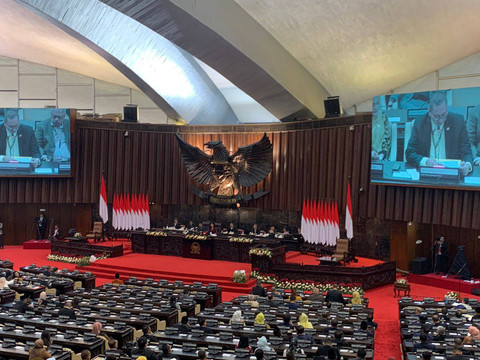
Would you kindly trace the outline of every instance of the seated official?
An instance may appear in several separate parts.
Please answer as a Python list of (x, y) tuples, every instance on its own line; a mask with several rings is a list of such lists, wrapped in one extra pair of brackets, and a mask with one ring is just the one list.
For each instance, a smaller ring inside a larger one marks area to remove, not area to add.
[(337, 330), (341, 331), (342, 330), (338, 329), (338, 320), (335, 318), (333, 318), (330, 323), (330, 326), (323, 329), (324, 334), (329, 334), (331, 332), (336, 332)]
[(102, 331), (102, 329), (103, 325), (99, 322), (95, 322), (92, 326), (92, 332), (98, 337), (105, 338), (108, 342), (110, 339), (107, 334)]
[(296, 335), (296, 340), (305, 340), (310, 341), (310, 342), (312, 346), (315, 342), (313, 336), (309, 334), (305, 334), (305, 328), (301, 325), (297, 325), (296, 327), (297, 337)]
[(153, 334), (151, 329), (150, 326), (146, 325), (145, 324), (142, 328), (143, 335), (140, 337), (147, 339), (148, 342), (157, 342), (158, 340)]
[(252, 288), (251, 294), (258, 296), (265, 297), (267, 292), (265, 288), (261, 286), (263, 285), (262, 284), (260, 280), (257, 280), (256, 285), (256, 286)]
[(362, 320), (361, 324), (360, 325), (360, 329), (354, 331), (354, 335), (356, 335), (368, 337), (373, 337), (373, 333), (370, 331), (368, 331), (368, 324), (366, 320)]
[(303, 326), (304, 329), (313, 329), (313, 326), (309, 320), (308, 316), (304, 313), (302, 313), (299, 317), (299, 319), (298, 324), (302, 326)]
[(158, 360), (167, 359), (176, 359), (176, 358), (172, 353), (172, 348), (168, 343), (167, 345), (166, 343), (162, 345), (161, 352), (157, 357)]
[(190, 232), (193, 231), (195, 231), (195, 226), (193, 222), (194, 221), (189, 221), (188, 225), (186, 226), (186, 230)]
[(239, 341), (235, 348), (242, 349), (246, 349), (250, 351), (250, 353), (253, 353), (253, 349), (252, 348), (249, 344), (249, 336), (245, 334), (241, 334), (243, 335), (240, 335)]
[[(266, 351), (274, 351), (274, 350), (270, 345), (268, 342), (267, 338), (264, 336), (262, 336), (258, 339), (257, 344), (257, 351), (260, 350), (263, 352)], [(255, 354), (257, 353), (256, 351)]]
[(238, 230), (233, 223), (230, 223), (227, 229), (228, 236), (229, 235), (238, 235)]
[(294, 329), (294, 326), (290, 315), (284, 315), (283, 318), (283, 323), (282, 323), (278, 326), (289, 329)]
[(140, 356), (144, 356), (149, 360), (157, 360), (157, 355), (156, 357), (155, 352), (147, 348), (146, 349), (147, 343), (147, 339), (142, 337), (137, 340), (137, 347), (131, 350), (131, 356), (135, 358), (137, 358)]
[(353, 305), (361, 305), (363, 304), (362, 300), (358, 291), (354, 291), (352, 294), (352, 299), (351, 297), (350, 304)]
[(199, 322), (198, 326), (199, 324), (200, 329), (204, 331), (204, 334), (208, 335), (210, 334), (214, 334), (214, 332), (211, 328), (207, 327), (206, 320), (207, 319), (200, 319)]
[(114, 339), (111, 339), (108, 343), (110, 349), (105, 352), (106, 357), (109, 354), (116, 356), (116, 357), (123, 356), (124, 354), (123, 350), (119, 349), (118, 348), (118, 341)]
[(189, 323), (189, 319), (188, 316), (183, 316), (180, 324), (178, 327), (179, 333), (189, 333), (191, 332), (191, 328)]
[(366, 359), (366, 350), (361, 348), (359, 349), (358, 349), (356, 358), (354, 359), (360, 359), (358, 360), (365, 359)]
[(263, 325), (265, 325), (267, 329), (270, 329), (270, 327), (269, 325), (265, 323), (265, 317), (263, 313), (261, 312), (257, 314), (255, 318), (254, 324)]
[(307, 300), (311, 301), (315, 301), (324, 302), (324, 296), (320, 294), (320, 292), (318, 288), (316, 286), (313, 290), (311, 295), (309, 296), (308, 296)]
[(199, 223), (199, 225), (197, 227), (197, 232), (201, 234), (206, 233), (207, 231), (206, 227), (202, 224), (204, 223)]
[(13, 308), (17, 310), (20, 313), (25, 313), (25, 311), (30, 310), (32, 309), (31, 304), (30, 306), (31, 300), (25, 295), (24, 295), (14, 304)]
[(268, 294), (267, 299), (267, 300), (266, 304), (271, 307), (276, 308), (279, 306), (283, 305), (283, 300), (277, 299), (279, 298), (274, 298), (273, 294)]
[[(327, 338), (323, 342), (322, 346), (318, 346), (318, 347), (315, 354), (313, 358), (313, 360), (323, 360), (328, 358), (328, 359), (332, 358), (332, 360), (334, 360), (341, 359), (339, 351), (337, 348), (333, 347), (333, 344), (331, 340)], [(328, 357), (329, 355), (330, 353), (330, 357)]]
[(124, 281), (120, 279), (120, 275), (121, 274), (117, 273), (116, 272), (114, 280), (112, 280), (112, 284), (120, 285), (124, 285)]
[(174, 218), (173, 223), (171, 227), (175, 228), (176, 229), (180, 229), (182, 227), (179, 221), (178, 222), (178, 218)]
[(248, 300), (244, 301), (244, 304), (248, 304), (253, 308), (257, 308), (259, 307), (259, 303), (255, 300), (255, 296), (251, 294), (249, 295), (248, 296)]
[(336, 330), (334, 334), (334, 341), (335, 345), (337, 348), (350, 347), (350, 344), (342, 338), (345, 336), (341, 330)]
[(91, 360), (91, 352), (88, 350), (86, 349), (81, 352), (81, 360)]
[(271, 226), (268, 233), (268, 237), (274, 239), (275, 237), (275, 227), (273, 226)]
[(299, 308), (299, 306), (296, 302), (297, 300), (295, 295), (293, 294), (291, 294), (289, 300), (289, 302), (284, 305), (289, 308), (291, 310), (295, 310)]
[(342, 293), (338, 290), (338, 285), (334, 284), (336, 285), (333, 285), (333, 289), (328, 291), (325, 299), (327, 303), (331, 303), (333, 302), (340, 303), (345, 305), (346, 303)]
[(465, 175), (472, 171), (473, 158), (471, 146), (469, 142), (465, 121), (462, 115), (449, 112), (447, 104), (447, 99), (444, 92), (438, 91), (431, 96), (428, 113), (420, 118), (415, 120), (405, 154), (407, 162), (415, 166), (434, 166), (439, 165), (439, 160), (444, 159), (453, 159), (461, 161), (459, 167), (462, 174)]
[(62, 308), (58, 311), (58, 315), (68, 316), (71, 319), (76, 319), (76, 314), (74, 308), (73, 310), (73, 306), (72, 301), (68, 300), (67, 302), (66, 300), (64, 307)]
[(250, 231), (250, 235), (260, 235), (260, 229), (259, 229), (257, 224), (253, 224), (252, 230)]
[(229, 324), (232, 324), (234, 322), (238, 322), (243, 324), (244, 326), (245, 324), (245, 322), (242, 316), (242, 314), (241, 310), (236, 310), (233, 314), (231, 320), (230, 318)]
[(446, 331), (445, 327), (441, 326), (438, 326), (436, 329), (436, 330), (433, 337), (433, 341), (445, 341), (445, 331)]
[(415, 352), (421, 349), (424, 349), (431, 350), (436, 352), (437, 351), (436, 346), (428, 342), (428, 339), (426, 334), (422, 333), (420, 335), (420, 343), (415, 343), (413, 347), (413, 351)]
[(60, 228), (58, 224), (55, 224), (54, 226), (54, 230), (52, 235), (53, 237), (53, 238), (57, 239), (57, 240), (62, 238), (61, 232)]
[(455, 338), (454, 341), (454, 349), (457, 349), (461, 351), (463, 355), (473, 355), (473, 351), (469, 349), (464, 347), (463, 340), (460, 338)]
[(9, 289), (9, 287), (7, 283), (7, 281), (5, 277), (1, 277), (0, 280), (0, 290), (5, 290)]
[(209, 226), (208, 235), (217, 235), (217, 229), (214, 223), (212, 221)]
[(41, 332), (41, 339), (43, 342), (44, 346), (48, 348), (49, 347), (52, 345), (51, 335), (49, 331), (45, 330)]
[(29, 360), (45, 360), (52, 357), (52, 356), (47, 350), (44, 345), (43, 341), (41, 339), (37, 339), (35, 342), (33, 347), (29, 349)]

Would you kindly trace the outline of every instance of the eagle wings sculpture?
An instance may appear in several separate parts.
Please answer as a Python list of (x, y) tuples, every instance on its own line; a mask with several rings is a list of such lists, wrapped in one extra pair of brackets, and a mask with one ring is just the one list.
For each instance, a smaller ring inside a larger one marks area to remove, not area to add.
[(272, 168), (273, 152), (272, 144), (266, 134), (258, 142), (245, 146), (240, 147), (232, 156), (220, 139), (203, 144), (214, 152), (210, 156), (197, 147), (191, 145), (182, 139), (179, 135), (175, 134), (179, 143), (184, 164), (188, 172), (199, 184), (209, 184), (209, 192), (206, 193), (196, 188), (192, 189), (196, 194), (211, 202), (229, 204), (255, 199), (269, 192), (262, 191), (249, 195), (242, 194), (242, 187), (247, 187), (255, 185), (267, 177)]

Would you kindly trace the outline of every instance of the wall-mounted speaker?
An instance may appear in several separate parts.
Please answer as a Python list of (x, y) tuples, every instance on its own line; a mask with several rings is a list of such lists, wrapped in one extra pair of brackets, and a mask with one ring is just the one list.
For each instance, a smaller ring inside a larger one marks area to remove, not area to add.
[(123, 122), (137, 122), (138, 120), (138, 106), (124, 106), (123, 111)]
[(341, 112), (339, 98), (338, 96), (334, 97), (328, 97), (328, 98), (324, 100), (325, 116), (326, 117), (336, 117), (340, 116)]

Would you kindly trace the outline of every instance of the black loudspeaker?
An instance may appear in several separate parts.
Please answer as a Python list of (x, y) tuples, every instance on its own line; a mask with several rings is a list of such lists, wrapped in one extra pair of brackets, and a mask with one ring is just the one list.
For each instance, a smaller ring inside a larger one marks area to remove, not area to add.
[(136, 106), (124, 106), (123, 110), (124, 110), (123, 122), (137, 122), (138, 120), (138, 107)]
[(340, 116), (340, 106), (339, 97), (328, 97), (328, 98), (324, 100), (325, 113), (325, 117), (336, 117)]
[(411, 265), (411, 272), (415, 274), (426, 274), (431, 272), (430, 259), (428, 258), (423, 257), (419, 257), (417, 258), (412, 260)]

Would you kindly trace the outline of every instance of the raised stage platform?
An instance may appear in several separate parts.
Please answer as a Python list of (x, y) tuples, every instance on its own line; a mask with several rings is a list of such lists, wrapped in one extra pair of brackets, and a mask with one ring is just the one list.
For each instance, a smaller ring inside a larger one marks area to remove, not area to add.
[(412, 283), (427, 285), (445, 289), (445, 290), (458, 291), (463, 292), (471, 294), (473, 289), (480, 288), (480, 279), (474, 279), (470, 281), (465, 281), (457, 278), (453, 276), (447, 278), (442, 275), (437, 275), (433, 273), (421, 275), (410, 273), (408, 276), (408, 281)]

